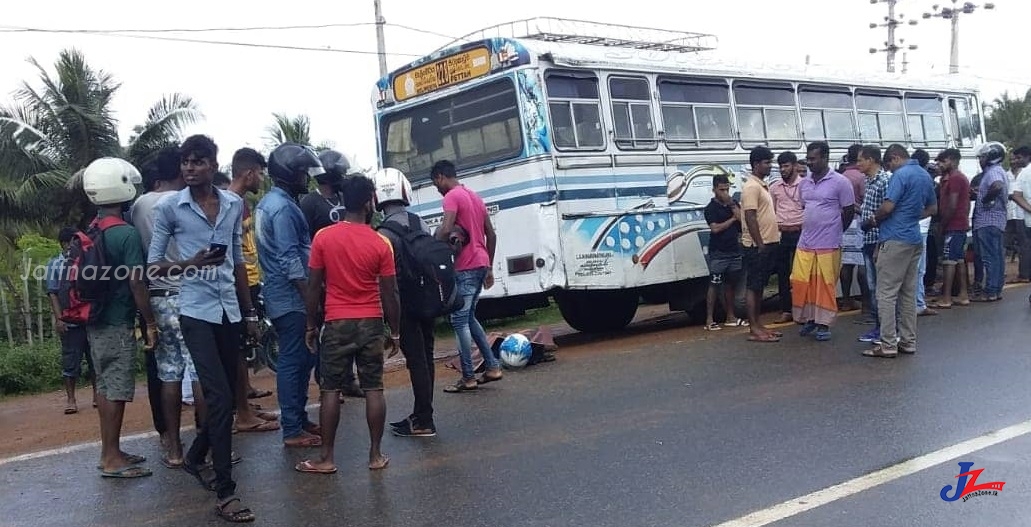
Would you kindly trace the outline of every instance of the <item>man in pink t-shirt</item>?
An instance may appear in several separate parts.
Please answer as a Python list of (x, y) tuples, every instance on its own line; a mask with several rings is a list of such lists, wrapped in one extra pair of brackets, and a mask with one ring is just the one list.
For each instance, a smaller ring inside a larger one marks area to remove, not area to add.
[[(459, 182), (454, 163), (444, 160), (436, 163), (431, 170), (432, 183), (443, 196), (443, 221), (435, 236), (439, 239), (451, 241), (457, 252), (455, 263), (456, 277), (459, 294), (463, 299), (463, 307), (450, 316), (458, 343), (462, 373), (462, 379), (445, 387), (444, 392), (453, 393), (475, 390), (479, 384), (502, 380), (501, 365), (492, 350), (482, 326), (475, 317), (476, 306), (482, 289), (492, 287), (494, 281), (492, 269), (496, 243), (496, 236), (484, 203), (476, 193)], [(472, 345), (475, 341), (488, 368), (480, 379), (476, 379), (472, 358)], [(457, 237), (460, 243), (453, 243)]]

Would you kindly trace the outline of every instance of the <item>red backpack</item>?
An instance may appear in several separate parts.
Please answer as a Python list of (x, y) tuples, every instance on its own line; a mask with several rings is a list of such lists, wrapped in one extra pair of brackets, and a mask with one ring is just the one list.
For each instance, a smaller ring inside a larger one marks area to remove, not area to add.
[(59, 280), (58, 301), (61, 308), (60, 319), (64, 322), (81, 325), (92, 324), (96, 322), (113, 287), (112, 278), (116, 272), (107, 265), (103, 236), (104, 231), (117, 225), (128, 225), (125, 221), (116, 216), (107, 216), (93, 221), (86, 233), (77, 232), (70, 242)]

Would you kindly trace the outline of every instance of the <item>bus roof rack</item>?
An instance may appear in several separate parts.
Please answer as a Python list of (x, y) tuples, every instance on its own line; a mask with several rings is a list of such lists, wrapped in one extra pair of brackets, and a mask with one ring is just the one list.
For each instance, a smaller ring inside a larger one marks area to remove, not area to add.
[(716, 35), (670, 30), (646, 28), (633, 26), (548, 17), (538, 17), (504, 23), (476, 31), (452, 41), (442, 49), (464, 42), (494, 38), (518, 38), (551, 42), (583, 44), (610, 47), (621, 47), (637, 49), (683, 53), (703, 51), (716, 49), (718, 42)]

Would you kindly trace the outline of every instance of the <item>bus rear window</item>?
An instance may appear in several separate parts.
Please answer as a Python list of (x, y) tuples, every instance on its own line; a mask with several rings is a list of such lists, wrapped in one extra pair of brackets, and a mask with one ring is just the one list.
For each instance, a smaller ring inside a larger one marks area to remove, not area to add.
[(439, 160), (451, 160), (459, 171), (488, 165), (516, 157), (522, 152), (523, 140), (518, 102), (513, 80), (504, 78), (448, 96), (385, 115), (381, 118), (382, 166), (400, 169), (414, 182), (427, 179), (432, 165)]

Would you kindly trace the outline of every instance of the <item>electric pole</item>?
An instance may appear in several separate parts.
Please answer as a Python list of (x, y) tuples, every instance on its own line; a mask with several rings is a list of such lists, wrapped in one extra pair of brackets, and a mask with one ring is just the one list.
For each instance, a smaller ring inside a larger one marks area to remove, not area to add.
[(896, 16), (895, 9), (898, 0), (870, 0), (870, 4), (886, 3), (888, 6), (888, 15), (884, 17), (884, 23), (879, 24), (875, 23), (870, 23), (869, 28), (874, 29), (882, 27), (886, 27), (888, 32), (888, 38), (883, 49), (870, 48), (869, 51), (872, 54), (880, 52), (886, 53), (887, 57), (887, 72), (891, 73), (895, 73), (895, 63), (896, 53), (902, 49), (913, 50), (917, 49), (917, 45), (912, 45), (904, 47), (896, 44), (896, 28), (902, 24), (917, 25), (917, 20), (906, 20), (903, 14)]
[(385, 20), (382, 14), (381, 0), (374, 0), (375, 17), (376, 19), (377, 48), (379, 63), (380, 78), (385, 77), (388, 73), (386, 59), (385, 41), (384, 30)]
[(985, 3), (982, 7), (966, 1), (963, 5), (958, 6), (958, 0), (951, 0), (953, 7), (941, 7), (937, 4), (932, 6), (933, 13), (923, 13), (923, 19), (938, 18), (947, 19), (951, 21), (951, 34), (950, 59), (949, 74), (955, 74), (959, 72), (959, 19), (961, 14), (972, 14), (978, 7), (988, 10), (995, 9), (994, 3)]

